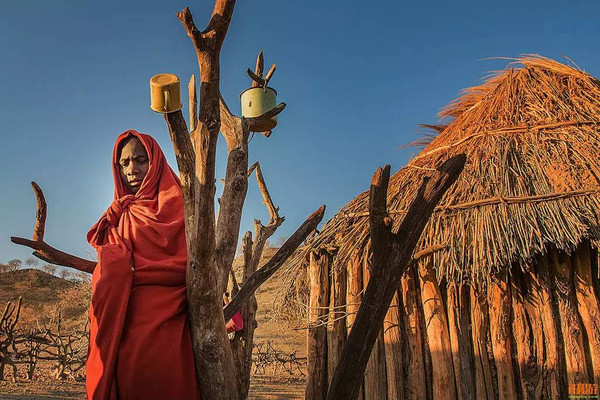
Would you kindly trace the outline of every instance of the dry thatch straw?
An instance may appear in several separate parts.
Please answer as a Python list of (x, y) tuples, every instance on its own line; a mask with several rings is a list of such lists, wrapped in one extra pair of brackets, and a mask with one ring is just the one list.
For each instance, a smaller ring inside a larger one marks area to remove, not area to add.
[[(547, 245), (552, 244), (562, 251), (571, 252), (582, 241), (589, 238), (596, 247), (600, 238), (600, 155), (600, 81), (583, 71), (537, 55), (529, 55), (514, 60), (508, 68), (490, 77), (481, 85), (467, 89), (441, 111), (440, 117), (454, 119), (446, 126), (434, 126), (441, 132), (407, 165), (391, 177), (388, 195), (388, 210), (394, 221), (394, 230), (398, 228), (427, 171), (453, 156), (462, 153), (467, 154), (467, 163), (461, 177), (442, 199), (421, 238), (416, 252), (435, 245), (446, 244), (446, 249), (433, 254), (438, 280), (484, 283), (490, 274), (516, 263), (523, 266), (537, 254), (544, 253)], [(367, 190), (340, 210), (290, 265), (290, 285), (296, 285), (304, 278), (299, 266), (309, 250), (325, 246), (336, 250), (336, 268), (344, 267), (355, 248), (366, 258), (370, 247)]]

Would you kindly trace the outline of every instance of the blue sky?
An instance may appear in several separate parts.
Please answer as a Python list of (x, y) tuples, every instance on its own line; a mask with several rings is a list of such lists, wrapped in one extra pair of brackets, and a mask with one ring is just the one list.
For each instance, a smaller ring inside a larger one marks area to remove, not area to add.
[[(221, 90), (232, 111), (239, 114), (239, 93), (251, 84), (244, 71), (253, 66), (258, 51), (264, 49), (266, 66), (277, 62), (278, 69), (270, 84), (279, 92), (278, 100), (288, 103), (271, 138), (255, 137), (250, 146), (250, 162), (260, 161), (271, 194), (286, 220), (274, 237), (290, 235), (313, 210), (326, 203), (328, 218), (368, 186), (372, 174), (378, 166), (390, 163), (394, 172), (405, 164), (414, 149), (397, 149), (424, 134), (417, 124), (437, 122), (436, 113), (464, 87), (475, 85), (489, 71), (504, 68), (506, 60), (481, 60), (488, 57), (514, 57), (524, 53), (536, 53), (560, 60), (564, 54), (593, 75), (600, 76), (600, 30), (597, 19), (600, 3), (593, 1), (538, 1), (470, 2), (326, 1), (255, 0), (238, 2), (221, 57)], [(116, 135), (129, 128), (154, 135), (176, 169), (172, 148), (163, 118), (149, 109), (149, 78), (164, 71), (179, 75), (185, 88), (190, 75), (198, 72), (194, 50), (175, 14), (188, 4), (200, 29), (204, 27), (212, 9), (212, 1), (121, 1), (33, 0), (25, 2), (3, 2), (0, 20), (1, 77), (0, 106), (1, 133), (0, 146), (0, 262), (29, 257), (30, 250), (11, 244), (8, 236), (31, 236), (36, 203), (28, 182), (35, 180), (44, 188), (49, 207), (46, 241), (58, 248), (88, 258), (89, 248), (84, 235), (112, 201), (111, 153)], [(241, 229), (252, 229), (253, 218), (268, 220), (268, 215), (252, 177)], [(225, 145), (221, 139), (218, 151), (217, 178), (224, 177)]]

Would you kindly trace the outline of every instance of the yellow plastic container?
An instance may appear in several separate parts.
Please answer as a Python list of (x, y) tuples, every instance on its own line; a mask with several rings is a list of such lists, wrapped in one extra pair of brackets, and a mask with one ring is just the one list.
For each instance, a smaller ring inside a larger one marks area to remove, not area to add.
[[(269, 87), (264, 88), (260, 87), (253, 87), (245, 90), (240, 96), (241, 100), (242, 116), (247, 118), (259, 116), (272, 109), (276, 106), (276, 91)], [(254, 128), (258, 132), (266, 132), (272, 130), (277, 124), (277, 116), (274, 116), (260, 125)]]
[(173, 74), (159, 74), (154, 76), (150, 80), (151, 102), (151, 109), (156, 112), (161, 113), (170, 113), (180, 110), (182, 107), (180, 96), (180, 82), (178, 77)]

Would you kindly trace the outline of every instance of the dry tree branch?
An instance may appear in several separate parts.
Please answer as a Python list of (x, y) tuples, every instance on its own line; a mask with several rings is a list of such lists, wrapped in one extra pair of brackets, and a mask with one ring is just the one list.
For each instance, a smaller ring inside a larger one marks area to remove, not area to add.
[(31, 248), (35, 250), (32, 254), (37, 257), (47, 262), (54, 264), (72, 268), (88, 273), (92, 273), (96, 266), (95, 262), (81, 258), (59, 250), (47, 244), (44, 240), (45, 227), (47, 212), (47, 204), (42, 190), (36, 182), (30, 182), (36, 197), (37, 206), (36, 215), (36, 220), (33, 235), (33, 240), (17, 237), (10, 238), (13, 243)]

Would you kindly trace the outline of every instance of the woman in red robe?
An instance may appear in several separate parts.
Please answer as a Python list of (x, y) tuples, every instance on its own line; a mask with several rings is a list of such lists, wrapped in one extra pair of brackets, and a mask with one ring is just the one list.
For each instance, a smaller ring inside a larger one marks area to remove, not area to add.
[[(179, 179), (169, 166), (157, 142), (148, 135), (129, 130), (118, 136), (114, 149), (112, 160), (115, 189), (113, 203), (88, 233), (88, 241), (97, 251), (99, 261), (92, 277), (92, 299), (90, 307), (90, 342), (86, 367), (86, 385), (88, 400), (195, 400), (200, 398), (196, 382), (191, 339), (188, 324), (185, 276), (187, 261), (182, 193)], [(239, 313), (228, 325), (228, 331), (241, 329)]]

